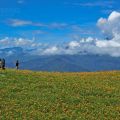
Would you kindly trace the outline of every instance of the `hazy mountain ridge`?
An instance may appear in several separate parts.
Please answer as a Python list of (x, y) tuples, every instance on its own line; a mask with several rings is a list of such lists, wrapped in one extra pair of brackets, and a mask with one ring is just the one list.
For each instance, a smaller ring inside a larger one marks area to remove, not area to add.
[[(47, 56), (43, 55), (43, 56), (32, 55), (25, 53), (23, 49), (18, 47), (13, 47), (15, 48), (11, 48), (1, 49), (0, 51), (2, 51), (2, 54), (0, 54), (0, 58), (4, 58), (3, 57), (6, 59), (6, 63), (7, 67), (15, 67), (15, 61), (18, 59), (20, 62), (20, 68), (23, 69), (37, 70), (46, 71), (54, 71), (71, 72), (89, 71), (110, 70), (120, 70), (120, 57), (113, 57), (106, 55), (92, 55), (88, 54), (84, 55), (76, 54), (78, 55), (45, 55)], [(9, 55), (8, 54), (11, 51), (14, 53)]]
[(58, 56), (46, 56), (31, 60), (32, 61), (23, 62), (22, 68), (26, 68), (34, 70), (38, 70), (53, 71), (65, 71), (72, 72), (87, 71), (91, 71), (108, 70), (119, 70), (120, 68), (120, 58), (118, 58), (107, 56), (91, 55), (62, 55)]

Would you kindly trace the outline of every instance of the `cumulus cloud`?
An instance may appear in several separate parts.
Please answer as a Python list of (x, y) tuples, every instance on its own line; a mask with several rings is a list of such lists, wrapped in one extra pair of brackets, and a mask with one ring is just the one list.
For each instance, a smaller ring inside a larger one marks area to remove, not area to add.
[(52, 54), (59, 54), (60, 52), (58, 47), (54, 46), (51, 47), (46, 49), (45, 49), (42, 54), (44, 55), (45, 54), (49, 54), (47, 55)]
[[(95, 38), (97, 39), (90, 37), (81, 39), (76, 41), (72, 41), (67, 44), (63, 47), (62, 45), (62, 47), (57, 49), (56, 47), (56, 49), (58, 54), (94, 54), (105, 55), (109, 55), (115, 57), (119, 57), (120, 55), (120, 21), (119, 23), (120, 19), (120, 13), (115, 11), (113, 11), (109, 16), (108, 18), (100, 18), (97, 23), (98, 26), (106, 37), (108, 39), (99, 39)], [(50, 53), (49, 50), (48, 52)], [(56, 54), (56, 51), (55, 52)]]
[(34, 39), (31, 40), (23, 38), (12, 38), (6, 37), (0, 40), (0, 47), (1, 49), (13, 47), (21, 47), (25, 49), (32, 48), (30, 49), (35, 48), (42, 46), (41, 45), (41, 43), (36, 43)]
[[(21, 47), (24, 49), (34, 49), (28, 54), (41, 55), (58, 55), (67, 54), (71, 55), (78, 54), (92, 54), (105, 55), (109, 55), (115, 57), (120, 57), (120, 19), (120, 13), (115, 11), (114, 11), (107, 17), (109, 18), (101, 18), (97, 21), (97, 25), (100, 29), (107, 39), (101, 39), (89, 37), (87, 38), (81, 38), (78, 36), (76, 36), (76, 40), (73, 40), (69, 42), (62, 45), (55, 45), (43, 44), (36, 42), (33, 38), (32, 40), (21, 38), (11, 38), (5, 37), (5, 38), (0, 40), (0, 47), (4, 48), (9, 47), (18, 46), (16, 47)], [(51, 26), (58, 27), (60, 26), (56, 24), (55, 24)], [(63, 23), (61, 26), (65, 26)], [(14, 54), (10, 52), (9, 52), (9, 54)], [(19, 25), (23, 23), (21, 23), (17, 24)], [(26, 24), (30, 24), (29, 22)], [(24, 25), (25, 23), (23, 21)]]
[(73, 48), (79, 47), (80, 47), (80, 46), (79, 42), (76, 41), (72, 41), (68, 44), (69, 48), (75, 49)]
[(111, 38), (116, 37), (117, 34), (120, 34), (120, 21), (119, 23), (120, 19), (120, 13), (115, 11), (113, 11), (107, 19), (105, 18), (100, 18), (97, 23), (98, 26), (102, 31), (105, 35), (111, 39)]

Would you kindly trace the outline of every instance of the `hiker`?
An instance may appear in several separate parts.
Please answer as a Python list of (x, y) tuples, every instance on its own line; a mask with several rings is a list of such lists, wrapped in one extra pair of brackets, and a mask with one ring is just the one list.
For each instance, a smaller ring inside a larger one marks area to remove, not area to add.
[(4, 58), (0, 61), (2, 61), (2, 69), (5, 70), (5, 59)]
[(19, 67), (19, 61), (17, 59), (16, 64), (16, 68), (18, 71)]
[(0, 58), (0, 68), (2, 68), (2, 60)]

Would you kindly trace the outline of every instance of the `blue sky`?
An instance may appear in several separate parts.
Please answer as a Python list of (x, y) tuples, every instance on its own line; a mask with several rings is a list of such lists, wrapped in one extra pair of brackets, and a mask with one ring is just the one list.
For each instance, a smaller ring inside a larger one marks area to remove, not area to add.
[(57, 0), (5, 0), (0, 2), (0, 38), (7, 37), (19, 37), (31, 39), (34, 37), (35, 38), (41, 42), (50, 43), (58, 43), (70, 41), (77, 38), (74, 36), (85, 37), (91, 36), (94, 37), (103, 37), (100, 33), (98, 28), (96, 26), (97, 20), (101, 17), (105, 17), (105, 18), (114, 10), (120, 11), (119, 10), (119, 0), (88, 0)]
[[(2, 53), (2, 49), (6, 48), (21, 47), (26, 54), (44, 55), (67, 54), (92, 54), (109, 55), (115, 57), (120, 57), (120, 9), (119, 4), (120, 4), (119, 0), (62, 0), (2, 0), (0, 3), (0, 53)], [(8, 51), (8, 55), (14, 54), (14, 51)]]

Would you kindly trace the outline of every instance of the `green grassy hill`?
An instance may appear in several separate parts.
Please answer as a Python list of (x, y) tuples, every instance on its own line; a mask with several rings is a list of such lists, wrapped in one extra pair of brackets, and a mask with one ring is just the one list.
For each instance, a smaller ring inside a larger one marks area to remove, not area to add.
[(14, 119), (21, 120), (120, 120), (120, 71), (105, 72), (85, 73), (56, 73), (40, 72), (24, 71), (8, 70), (0, 71), (0, 120), (16, 120)]

